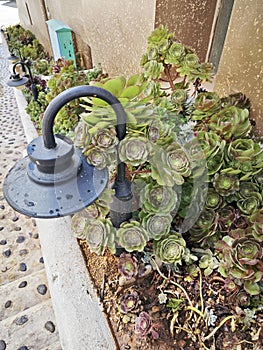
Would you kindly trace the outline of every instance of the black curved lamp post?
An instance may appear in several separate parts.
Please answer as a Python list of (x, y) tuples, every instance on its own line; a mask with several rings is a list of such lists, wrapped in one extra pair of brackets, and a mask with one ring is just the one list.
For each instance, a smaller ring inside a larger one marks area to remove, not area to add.
[(29, 77), (31, 84), (31, 88), (33, 97), (35, 101), (37, 101), (38, 95), (38, 91), (36, 86), (34, 82), (30, 67), (30, 63), (27, 61), (17, 61), (13, 66), (13, 73), (10, 77), (8, 83), (7, 81), (8, 86), (17, 88), (24, 85), (28, 82), (28, 78), (21, 76), (17, 73), (16, 68), (19, 64), (22, 68), (22, 70), (25, 74), (27, 70), (28, 71)]
[[(58, 95), (49, 105), (44, 113), (42, 131), (42, 135), (28, 144), (27, 148), (28, 156), (17, 163), (7, 174), (3, 187), (5, 198), (14, 209), (26, 215), (38, 218), (53, 218), (72, 214), (93, 203), (101, 194), (108, 184), (108, 173), (106, 169), (99, 170), (87, 163), (81, 151), (73, 145), (72, 141), (65, 136), (53, 134), (53, 125), (56, 115), (63, 106), (72, 100), (82, 97), (97, 97), (109, 103), (115, 111), (117, 122), (116, 130), (118, 139), (122, 140), (126, 134), (126, 115), (122, 105), (116, 97), (109, 92), (101, 88), (93, 86), (78, 86), (66, 90)], [(111, 211), (111, 220), (117, 228), (122, 222), (131, 218), (131, 204), (132, 194), (130, 181), (125, 176), (126, 165), (120, 161), (117, 153), (118, 162), (116, 179), (114, 184), (115, 194), (114, 204)]]

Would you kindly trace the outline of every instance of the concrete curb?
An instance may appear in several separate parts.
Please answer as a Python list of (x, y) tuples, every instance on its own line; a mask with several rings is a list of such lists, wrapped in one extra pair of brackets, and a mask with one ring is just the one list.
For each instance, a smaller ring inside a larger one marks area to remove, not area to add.
[[(55, 316), (60, 338), (61, 344), (63, 350), (100, 350), (105, 349), (112, 350), (117, 348), (107, 320), (103, 311), (103, 307), (98, 298), (87, 270), (84, 259), (77, 242), (71, 231), (70, 225), (71, 221), (69, 217), (54, 219), (36, 219), (42, 251), (45, 263), (46, 272)], [(30, 118), (25, 111), (26, 103), (24, 96), (20, 90), (14, 89), (17, 102), (26, 137), (28, 142), (37, 137), (38, 135)]]

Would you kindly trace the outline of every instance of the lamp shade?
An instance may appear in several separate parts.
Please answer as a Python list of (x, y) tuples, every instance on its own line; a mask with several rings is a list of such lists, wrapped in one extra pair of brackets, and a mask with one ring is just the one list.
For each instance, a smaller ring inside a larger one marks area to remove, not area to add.
[[(15, 210), (29, 216), (39, 218), (53, 218), (72, 214), (93, 203), (100, 195), (106, 187), (108, 182), (108, 169), (98, 169), (88, 163), (79, 149), (75, 147), (70, 139), (61, 135), (54, 135), (53, 130), (54, 119), (61, 108), (70, 101), (85, 96), (90, 96), (102, 99), (111, 105), (117, 116), (117, 135), (120, 140), (124, 138), (126, 133), (126, 116), (122, 106), (116, 97), (104, 89), (93, 86), (77, 86), (64, 91), (54, 98), (47, 108), (44, 114), (42, 128), (42, 135), (29, 143), (27, 147), (27, 157), (21, 160), (10, 170), (5, 179), (3, 186), (4, 195), (7, 201)], [(119, 163), (116, 181), (120, 189), (116, 188), (116, 196), (125, 201), (131, 197), (130, 184), (125, 177), (125, 164)]]
[(15, 54), (10, 52), (10, 55), (6, 58), (12, 63), (14, 63), (20, 60), (20, 57), (16, 56)]
[(26, 77), (22, 77), (18, 74), (12, 74), (7, 83), (8, 86), (18, 88), (21, 86), (23, 86), (28, 82), (28, 78)]
[(28, 156), (17, 163), (9, 172), (5, 180), (3, 187), (4, 194), (7, 201), (14, 209), (23, 214), (37, 218), (53, 218), (72, 214), (80, 210), (93, 203), (100, 195), (107, 185), (108, 179), (107, 169), (99, 170), (87, 163), (79, 149), (75, 148), (69, 139), (56, 136), (55, 139), (57, 146), (53, 149), (49, 150), (44, 147), (42, 137), (37, 138), (30, 143), (27, 148)]

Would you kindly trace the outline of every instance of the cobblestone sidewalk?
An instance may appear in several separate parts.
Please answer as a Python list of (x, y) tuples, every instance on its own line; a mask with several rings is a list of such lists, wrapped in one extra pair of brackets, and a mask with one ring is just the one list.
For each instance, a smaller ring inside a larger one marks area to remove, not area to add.
[(0, 350), (61, 350), (60, 344), (49, 292), (45, 270), (35, 220), (15, 212), (5, 201), (2, 190), (2, 184), (7, 173), (17, 160), (21, 159), (27, 143), (20, 117), (13, 89), (8, 87), (5, 82), (9, 75), (9, 64), (6, 58), (7, 54), (4, 44), (0, 43)]

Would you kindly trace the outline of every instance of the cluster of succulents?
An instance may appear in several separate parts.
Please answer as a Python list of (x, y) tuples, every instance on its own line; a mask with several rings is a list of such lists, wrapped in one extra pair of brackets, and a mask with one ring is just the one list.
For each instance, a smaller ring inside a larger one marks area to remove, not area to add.
[[(188, 95), (186, 90), (190, 83), (194, 83), (197, 90), (201, 82), (210, 81), (212, 76), (212, 65), (206, 62), (201, 63), (198, 56), (192, 48), (181, 43), (171, 31), (170, 33), (167, 27), (161, 25), (152, 32), (148, 39), (148, 43), (147, 52), (142, 56), (141, 65), (143, 70), (142, 75), (147, 84), (147, 88), (148, 94), (153, 95), (156, 100), (153, 102), (161, 106), (165, 106), (170, 109), (180, 111), (184, 110)], [(168, 95), (163, 89), (159, 80), (159, 78), (166, 80), (169, 84), (171, 91)]]
[[(109, 91), (117, 97), (123, 105), (127, 114), (127, 136), (119, 142), (116, 137), (116, 116), (111, 106), (96, 98), (82, 98), (82, 105), (86, 110), (82, 115), (74, 138), (91, 164), (100, 168), (116, 164), (116, 153), (127, 166), (127, 175), (134, 183), (134, 206), (132, 220), (122, 223), (115, 233), (115, 247), (120, 247), (129, 253), (143, 253), (149, 249), (162, 263), (176, 265), (189, 264), (199, 259), (199, 265), (207, 276), (215, 270), (223, 271), (222, 263), (219, 264), (220, 251), (216, 243), (235, 232), (248, 230), (255, 240), (262, 241), (262, 177), (263, 155), (262, 147), (253, 135), (253, 126), (249, 118), (249, 101), (242, 93), (234, 94), (222, 98), (215, 92), (207, 92), (200, 89), (196, 97), (189, 102), (190, 107), (182, 119), (183, 110), (171, 109), (171, 103), (182, 106), (188, 97), (187, 91), (188, 83), (193, 81), (196, 87), (200, 87), (200, 82), (210, 78), (211, 72), (208, 65), (200, 64), (198, 58), (192, 50), (178, 42), (168, 30), (162, 26), (153, 32), (148, 41), (148, 49), (142, 60), (143, 71), (142, 77), (135, 75), (128, 79), (121, 77), (104, 79), (94, 84)], [(183, 83), (172, 85), (168, 104), (166, 95), (149, 93), (149, 83), (156, 83), (163, 73), (167, 74), (172, 67), (176, 69), (178, 76), (183, 76)], [(223, 261), (228, 261), (232, 250), (237, 249), (235, 244), (229, 246), (228, 255), (224, 255)], [(227, 265), (226, 270), (229, 278), (235, 278)], [(260, 264), (253, 265), (252, 259), (253, 271), (257, 269)], [(247, 290), (250, 282), (243, 283)], [(242, 238), (238, 244), (245, 244)], [(115, 176), (114, 169), (110, 176)], [(255, 278), (260, 275), (255, 272)], [(159, 103), (162, 99), (166, 103)], [(158, 100), (158, 104), (152, 103)]]
[(6, 30), (9, 39), (8, 42), (9, 51), (17, 55), (22, 59), (38, 60), (43, 59), (49, 57), (47, 53), (45, 52), (43, 47), (33, 33), (29, 30), (24, 29), (20, 24), (13, 26), (12, 25), (7, 27)]
[[(72, 230), (78, 239), (84, 240), (92, 252), (104, 255), (106, 248), (114, 255), (119, 249), (124, 252), (119, 257), (119, 273), (128, 283), (141, 277), (146, 263), (176, 271), (180, 273), (185, 266), (194, 270), (199, 266), (204, 276), (209, 276), (215, 272), (221, 275), (225, 283), (225, 289), (240, 307), (249, 307), (250, 298), (262, 294), (263, 216), (263, 148), (260, 138), (256, 138), (250, 116), (250, 101), (243, 93), (236, 93), (222, 98), (215, 92), (208, 92), (202, 89), (202, 83), (212, 78), (212, 66), (208, 63), (201, 63), (193, 49), (184, 45), (164, 26), (160, 26), (148, 37), (148, 48), (141, 61), (142, 75), (105, 77), (100, 67), (84, 73), (76, 70), (72, 62), (61, 59), (48, 68), (45, 60), (38, 65), (42, 73), (48, 70), (53, 73), (46, 86), (40, 80), (38, 101), (30, 101), (27, 110), (37, 125), (41, 128), (41, 117), (48, 103), (58, 94), (69, 87), (86, 84), (93, 84), (106, 90), (116, 96), (125, 109), (127, 120), (127, 135), (122, 141), (118, 140), (116, 130), (117, 119), (113, 108), (103, 101), (95, 97), (73, 101), (61, 110), (55, 120), (54, 132), (68, 133), (75, 128), (73, 138), (76, 145), (81, 149), (88, 162), (99, 169), (108, 167), (110, 175), (109, 185), (101, 197), (88, 207), (72, 216)], [(119, 228), (114, 227), (110, 219), (110, 208), (114, 193), (112, 186), (116, 174), (117, 154), (119, 160), (127, 164), (126, 176), (131, 180), (133, 189), (132, 219), (121, 224)], [(141, 337), (151, 335), (154, 339), (158, 338), (151, 316), (144, 309), (138, 293), (130, 291), (120, 298), (120, 309), (123, 319), (134, 322), (136, 334)], [(181, 299), (171, 298), (161, 292), (159, 300), (175, 311), (184, 306)], [(38, 43), (27, 32), (20, 36), (23, 45), (28, 42), (31, 48), (38, 48)], [(160, 79), (167, 81), (170, 87), (163, 89)], [(19, 27), (14, 27), (15, 38), (21, 35)], [(195, 91), (189, 95), (190, 83)]]

